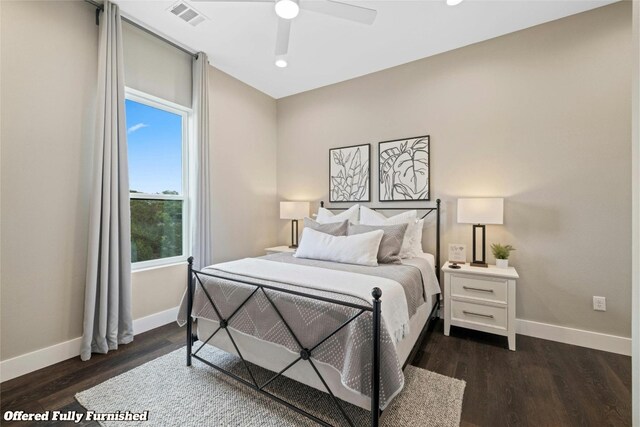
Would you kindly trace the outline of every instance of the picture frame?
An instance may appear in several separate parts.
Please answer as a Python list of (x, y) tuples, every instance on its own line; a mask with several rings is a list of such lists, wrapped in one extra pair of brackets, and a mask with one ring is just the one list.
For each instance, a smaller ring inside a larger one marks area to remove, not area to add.
[(332, 203), (347, 202), (367, 202), (371, 201), (371, 181), (370, 177), (371, 173), (371, 144), (362, 144), (350, 146), (333, 148), (329, 150), (329, 200)]
[(394, 201), (430, 201), (430, 139), (429, 135), (420, 136), (379, 142), (378, 158), (379, 162), (379, 188), (378, 197), (381, 202)]
[(462, 244), (457, 244), (449, 244), (449, 252), (448, 261), (454, 263), (466, 263), (466, 245)]

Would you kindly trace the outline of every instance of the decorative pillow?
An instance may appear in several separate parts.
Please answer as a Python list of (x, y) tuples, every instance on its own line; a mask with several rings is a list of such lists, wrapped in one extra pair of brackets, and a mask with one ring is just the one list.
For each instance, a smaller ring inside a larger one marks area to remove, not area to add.
[(415, 224), (412, 228), (413, 228), (411, 236), (410, 235), (411, 241), (411, 257), (415, 257), (423, 253), (424, 253), (422, 246), (422, 242), (424, 223), (424, 219), (419, 219)]
[(316, 222), (323, 224), (339, 222), (346, 220), (350, 221), (352, 223), (357, 224), (360, 206), (356, 204), (345, 211), (338, 214), (335, 214), (327, 209), (320, 207), (316, 218)]
[(402, 245), (408, 224), (403, 224), (384, 226), (360, 225), (356, 225), (350, 224), (348, 227), (348, 235), (353, 235), (360, 234), (377, 230), (382, 230), (384, 234), (381, 241), (378, 252), (377, 257), (379, 263), (399, 263), (401, 259), (399, 255)]
[(370, 266), (377, 266), (377, 255), (381, 240), (384, 234), (383, 230), (378, 230), (356, 235), (348, 236), (334, 236), (311, 229), (304, 229), (301, 241), (294, 255), (296, 258), (305, 258), (337, 262)]
[(382, 214), (366, 207), (362, 206), (360, 210), (360, 223), (366, 225), (387, 225), (408, 224), (401, 249), (399, 254), (400, 258), (410, 258), (414, 256), (413, 253), (412, 238), (415, 234), (415, 230), (417, 217), (417, 210), (410, 210), (388, 218)]
[(341, 222), (337, 222), (322, 224), (308, 217), (304, 217), (304, 225), (305, 229), (309, 228), (317, 231), (335, 236), (343, 236), (347, 235), (349, 221), (345, 220)]

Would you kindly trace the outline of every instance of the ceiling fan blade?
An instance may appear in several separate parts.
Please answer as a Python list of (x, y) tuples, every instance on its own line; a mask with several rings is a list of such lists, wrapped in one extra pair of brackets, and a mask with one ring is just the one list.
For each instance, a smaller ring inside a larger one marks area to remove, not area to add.
[(197, 2), (221, 2), (232, 3), (253, 2), (261, 2), (274, 3), (274, 0), (192, 0), (190, 1)]
[(324, 14), (339, 18), (357, 22), (364, 24), (371, 25), (375, 20), (377, 14), (376, 10), (339, 2), (330, 0), (307, 0), (301, 2), (301, 7), (303, 10), (307, 10)]
[(277, 35), (276, 39), (275, 56), (286, 55), (288, 51), (289, 41), (291, 28), (291, 24), (292, 20), (288, 20), (280, 18), (278, 20)]

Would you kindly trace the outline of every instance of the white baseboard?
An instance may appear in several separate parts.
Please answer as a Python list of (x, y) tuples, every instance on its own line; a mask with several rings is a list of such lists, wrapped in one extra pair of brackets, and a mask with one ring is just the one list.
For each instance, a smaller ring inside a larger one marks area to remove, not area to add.
[[(74, 339), (9, 359), (0, 362), (0, 383), (26, 374), (77, 356), (80, 354), (81, 337)], [(133, 326), (134, 334), (136, 335), (167, 324), (176, 320), (179, 307), (175, 307), (170, 309), (141, 318), (133, 320)]]
[(137, 335), (170, 323), (176, 321), (178, 313), (179, 307), (177, 306), (167, 310), (150, 315), (142, 318), (136, 319), (133, 322), (134, 335)]
[(623, 337), (601, 333), (554, 325), (521, 319), (516, 319), (516, 332), (519, 334), (563, 343), (631, 356), (631, 338)]
[(80, 354), (81, 336), (74, 339), (12, 358), (0, 362), (0, 383), (23, 375), (79, 355)]

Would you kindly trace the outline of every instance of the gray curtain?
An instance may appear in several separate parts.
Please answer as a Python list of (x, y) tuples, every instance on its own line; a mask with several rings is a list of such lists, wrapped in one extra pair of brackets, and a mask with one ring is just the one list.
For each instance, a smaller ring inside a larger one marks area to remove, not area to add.
[(133, 332), (131, 308), (131, 256), (129, 187), (125, 111), (123, 52), (121, 20), (118, 6), (106, 1), (100, 21), (100, 31), (98, 53), (98, 80), (95, 139), (93, 145), (95, 160), (90, 212), (90, 224), (85, 297), (84, 328), (81, 349), (81, 360), (89, 360), (92, 352), (105, 353), (133, 340)]
[(209, 121), (208, 70), (208, 59), (205, 53), (200, 52), (193, 62), (193, 98), (194, 140), (195, 145), (194, 156), (194, 182), (192, 218), (193, 229), (192, 240), (193, 244), (192, 251), (196, 268), (200, 268), (213, 264), (211, 184), (210, 178)]

